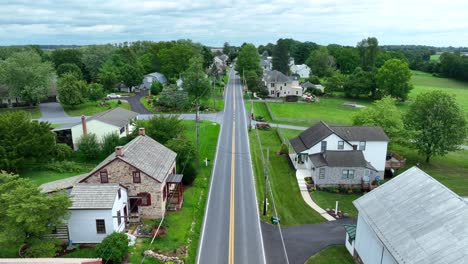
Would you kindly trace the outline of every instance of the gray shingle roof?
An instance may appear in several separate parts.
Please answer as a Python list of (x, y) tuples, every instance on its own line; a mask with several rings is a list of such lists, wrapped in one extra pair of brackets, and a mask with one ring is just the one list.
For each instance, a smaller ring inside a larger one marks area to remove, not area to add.
[(170, 169), (177, 155), (176, 153), (148, 136), (138, 136), (123, 147), (123, 156), (116, 156), (114, 152), (111, 154), (98, 165), (87, 175), (91, 175), (111, 161), (117, 158), (122, 160), (130, 164), (141, 171), (160, 182), (164, 182), (166, 174)]
[(56, 191), (66, 189), (73, 187), (73, 185), (77, 183), (81, 180), (85, 178), (88, 174), (81, 174), (83, 175), (79, 175), (70, 177), (63, 179), (45, 183), (39, 186), (41, 190), (41, 192), (47, 193)]
[(466, 201), (417, 167), (412, 167), (400, 175), (389, 181), (353, 202), (358, 210), (359, 214), (372, 229), (398, 263), (422, 264), (427, 263), (437, 264), (462, 263), (468, 259), (468, 230), (467, 226), (468, 212), (468, 205)]
[(310, 148), (319, 142), (333, 133), (333, 132), (327, 124), (321, 121), (311, 127), (302, 132), (299, 136), (290, 140), (290, 142), (296, 153), (301, 152)]
[(116, 108), (111, 109), (97, 114), (93, 116), (88, 118), (87, 121), (96, 120), (119, 127), (122, 127), (128, 124), (130, 120), (138, 116), (138, 113), (128, 110), (124, 109), (120, 107), (116, 107)]
[(356, 167), (367, 168), (377, 170), (366, 161), (362, 151), (357, 150), (345, 151), (332, 151), (328, 150), (323, 153), (319, 153), (308, 155), (315, 167), (327, 166), (330, 167)]
[(105, 209), (112, 208), (115, 200), (117, 196), (117, 191), (120, 187), (119, 184), (76, 184), (72, 190), (70, 200), (72, 201), (72, 205), (69, 209)]
[(315, 87), (315, 85), (308, 81), (299, 85), (303, 88)]
[(284, 74), (276, 70), (272, 70), (267, 73), (265, 79), (268, 82), (283, 82), (285, 83), (290, 82), (290, 78)]
[(329, 126), (339, 136), (344, 139), (348, 141), (389, 141), (389, 139), (381, 127), (375, 126)]

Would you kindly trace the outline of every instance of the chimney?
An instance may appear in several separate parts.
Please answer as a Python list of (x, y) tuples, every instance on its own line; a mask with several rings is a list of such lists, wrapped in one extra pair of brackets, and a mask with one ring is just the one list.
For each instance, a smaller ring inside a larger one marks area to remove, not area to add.
[(81, 121), (83, 133), (83, 135), (87, 135), (87, 129), (86, 118), (83, 114), (81, 117)]
[(353, 150), (357, 150), (357, 145), (352, 145), (353, 149)]
[(139, 128), (139, 135), (144, 136), (145, 136), (145, 128)]
[(124, 152), (123, 154), (123, 148), (122, 146), (118, 146), (116, 147), (115, 148), (115, 155), (118, 156), (123, 156)]

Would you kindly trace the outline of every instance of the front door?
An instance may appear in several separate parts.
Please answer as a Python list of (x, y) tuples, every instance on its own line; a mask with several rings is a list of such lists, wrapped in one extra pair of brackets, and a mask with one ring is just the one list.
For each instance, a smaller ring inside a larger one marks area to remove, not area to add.
[(141, 198), (130, 198), (130, 213), (138, 213), (138, 200)]

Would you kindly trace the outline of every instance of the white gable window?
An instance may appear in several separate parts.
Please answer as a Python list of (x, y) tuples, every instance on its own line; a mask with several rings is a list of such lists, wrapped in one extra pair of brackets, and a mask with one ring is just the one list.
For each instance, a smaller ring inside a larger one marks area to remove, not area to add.
[(359, 150), (365, 150), (366, 148), (366, 142), (364, 141), (360, 141), (359, 146)]
[(338, 148), (337, 146), (338, 150), (343, 150), (344, 148), (344, 141), (338, 141)]
[(327, 141), (322, 141), (321, 144), (321, 152), (325, 152), (327, 149)]

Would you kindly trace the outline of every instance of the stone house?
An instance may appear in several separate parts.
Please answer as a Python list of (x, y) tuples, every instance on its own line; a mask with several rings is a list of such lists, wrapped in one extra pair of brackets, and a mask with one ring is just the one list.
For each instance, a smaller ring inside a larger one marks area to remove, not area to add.
[(320, 121), (300, 134), (299, 136), (290, 140), (291, 151), (290, 156), (296, 169), (306, 170), (308, 175), (313, 179), (315, 184), (319, 186), (328, 186), (347, 185), (351, 187), (364, 183), (368, 183), (378, 179), (383, 179), (386, 163), (387, 146), (389, 139), (382, 128), (374, 126), (330, 126), (324, 122)]
[(287, 76), (276, 70), (271, 71), (267, 71), (263, 77), (263, 81), (268, 90), (269, 97), (284, 97), (292, 95), (298, 96), (302, 96), (303, 92), (303, 88), (299, 85), (299, 81), (295, 77), (291, 76)]
[(180, 209), (183, 201), (182, 196), (182, 175), (176, 175), (176, 158), (177, 154), (168, 148), (146, 135), (142, 127), (139, 131), (140, 135), (122, 147), (116, 147), (116, 151), (105, 159), (90, 172), (87, 177), (80, 180), (80, 183), (99, 184), (104, 184), (117, 183), (125, 187), (128, 192), (129, 217), (160, 218), (165, 215), (168, 198), (170, 199), (170, 209)]

